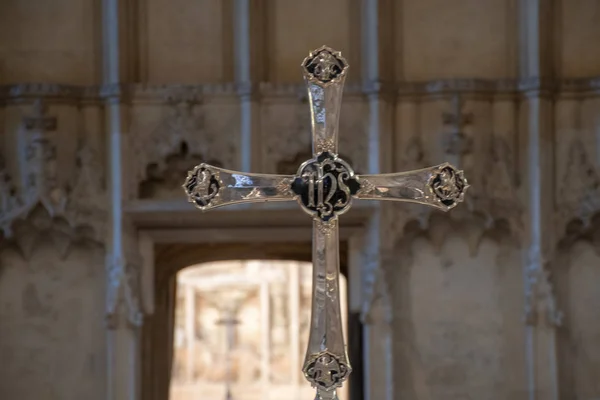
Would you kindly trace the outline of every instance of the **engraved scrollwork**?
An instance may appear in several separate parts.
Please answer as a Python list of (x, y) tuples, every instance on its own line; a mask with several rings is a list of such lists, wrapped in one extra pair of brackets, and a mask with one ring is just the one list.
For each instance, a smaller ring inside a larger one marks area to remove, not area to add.
[(292, 183), (293, 181), (289, 178), (283, 178), (282, 180), (277, 183), (275, 187), (277, 194), (282, 195), (290, 195), (293, 193), (292, 190)]
[(351, 371), (351, 368), (337, 356), (327, 351), (323, 351), (315, 355), (313, 355), (305, 365), (303, 371), (306, 378), (311, 384), (314, 387), (328, 391), (340, 387), (343, 381), (347, 378)]
[(326, 236), (330, 236), (336, 226), (336, 225), (335, 221), (329, 221), (325, 222), (325, 221), (318, 220), (317, 227), (318, 231), (323, 235)]
[(208, 207), (217, 197), (222, 184), (219, 180), (219, 175), (217, 171), (213, 171), (205, 164), (200, 164), (187, 174), (188, 175), (183, 186), (188, 196), (188, 200), (193, 203), (202, 210)]
[(456, 169), (448, 163), (441, 165), (436, 172), (431, 177), (428, 185), (433, 195), (439, 202), (449, 209), (452, 208), (464, 200), (464, 195), (465, 191), (469, 186), (463, 172)]
[(321, 152), (331, 152), (333, 151), (335, 147), (335, 143), (333, 139), (331, 138), (327, 138), (325, 139), (321, 138), (317, 140), (316, 148)]
[(328, 153), (322, 153), (316, 158), (308, 161), (301, 165), (292, 186), (292, 190), (298, 197), (299, 203), (304, 210), (322, 220), (327, 221), (347, 211), (351, 205), (352, 197), (358, 190), (360, 186), (351, 167), (344, 161), (339, 158)]
[(367, 195), (371, 194), (376, 190), (376, 186), (371, 182), (368, 179), (362, 178), (360, 180), (360, 187), (358, 191), (357, 190), (357, 195)]
[(263, 198), (264, 196), (263, 192), (260, 188), (256, 187), (252, 189), (251, 192), (244, 196), (243, 197), (244, 200), (259, 199)]

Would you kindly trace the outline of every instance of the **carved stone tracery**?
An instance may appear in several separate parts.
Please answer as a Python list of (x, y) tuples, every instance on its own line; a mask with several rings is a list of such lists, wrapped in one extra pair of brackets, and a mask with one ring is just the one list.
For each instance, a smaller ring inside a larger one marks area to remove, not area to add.
[(122, 322), (126, 322), (135, 327), (141, 327), (144, 315), (141, 305), (141, 260), (135, 256), (129, 255), (127, 259), (121, 258), (108, 257), (107, 262), (107, 272), (106, 322), (109, 329), (116, 329)]
[(166, 94), (164, 102), (168, 105), (168, 113), (153, 127), (147, 129), (141, 119), (134, 120), (132, 144), (134, 158), (132, 187), (139, 188), (131, 195), (143, 198), (156, 197), (158, 192), (165, 191), (172, 197), (174, 191), (179, 192), (179, 177), (194, 166), (203, 161), (217, 166), (222, 165), (222, 161), (232, 161), (234, 144), (238, 140), (234, 131), (224, 132), (208, 129), (206, 119), (206, 105), (201, 94), (191, 88), (175, 88)]
[(514, 153), (505, 140), (499, 137), (493, 138), (489, 157), (485, 157), (488, 163), (485, 167), (485, 173), (482, 178), (483, 189), (480, 193), (485, 194), (484, 198), (476, 199), (481, 203), (476, 208), (482, 213), (487, 216), (489, 222), (494, 221), (503, 220), (508, 221), (514, 235), (519, 238), (523, 231), (523, 208), (518, 196), (518, 183), (516, 179)]
[(584, 230), (591, 225), (594, 215), (600, 211), (600, 173), (590, 161), (589, 157), (583, 145), (580, 140), (574, 139), (570, 145), (564, 176), (559, 177), (559, 186), (557, 192), (557, 206), (558, 216), (556, 221), (560, 240), (563, 236), (568, 234), (567, 229), (569, 224), (575, 220), (581, 221)]
[(525, 278), (525, 307), (524, 320), (527, 325), (537, 325), (541, 323), (545, 324), (550, 327), (558, 327), (562, 325), (564, 315), (557, 306), (557, 302), (546, 258), (538, 248), (532, 248), (529, 253), (529, 258), (527, 262)]
[[(14, 154), (23, 155), (12, 171), (5, 158), (0, 157), (0, 227), (5, 238), (13, 239), (27, 259), (35, 247), (35, 244), (50, 232), (50, 237), (57, 245), (62, 255), (66, 255), (72, 243), (87, 239), (100, 243), (104, 240), (104, 226), (106, 207), (103, 166), (99, 162), (97, 151), (89, 140), (80, 141), (77, 154), (72, 154), (71, 167), (66, 169), (59, 165), (59, 154), (65, 159), (70, 153), (60, 147), (58, 141), (64, 134), (60, 129), (57, 118), (48, 114), (47, 105), (39, 98), (33, 105), (34, 114), (23, 118), (17, 132), (19, 145)], [(19, 181), (13, 181), (12, 176), (20, 177)]]

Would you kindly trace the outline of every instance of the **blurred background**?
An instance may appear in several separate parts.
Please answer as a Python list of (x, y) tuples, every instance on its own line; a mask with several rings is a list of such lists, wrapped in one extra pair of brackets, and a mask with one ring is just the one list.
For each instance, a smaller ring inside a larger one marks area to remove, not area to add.
[(311, 287), (311, 221), (295, 203), (244, 205), (202, 213), (187, 202), (181, 186), (189, 169), (201, 162), (243, 171), (294, 174), (299, 164), (312, 157), (309, 112), (300, 64), (309, 51), (325, 44), (341, 52), (350, 64), (340, 119), (340, 154), (359, 173), (381, 173), (422, 168), (448, 161), (464, 170), (470, 184), (465, 202), (446, 214), (420, 205), (358, 202), (340, 219), (343, 320), (353, 374), (339, 394), (341, 400), (600, 400), (600, 55), (600, 2), (596, 0), (99, 0), (0, 0), (0, 400), (67, 400), (310, 399), (314, 394), (301, 374), (308, 329)]

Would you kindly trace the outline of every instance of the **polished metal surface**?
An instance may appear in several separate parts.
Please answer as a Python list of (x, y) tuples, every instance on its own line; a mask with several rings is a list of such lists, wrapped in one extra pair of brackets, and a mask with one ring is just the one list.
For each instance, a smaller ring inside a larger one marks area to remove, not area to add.
[(313, 217), (313, 297), (309, 338), (303, 369), (305, 377), (317, 390), (317, 400), (337, 400), (336, 389), (342, 386), (352, 370), (347, 354), (342, 328), (339, 293), (339, 250), (338, 217), (350, 209), (353, 199), (402, 201), (423, 204), (447, 211), (463, 201), (465, 191), (469, 186), (462, 171), (446, 163), (433, 167), (415, 171), (375, 175), (356, 175), (350, 165), (338, 156), (338, 130), (343, 88), (348, 66), (341, 53), (324, 46), (311, 52), (301, 64), (307, 86), (311, 115), (313, 158), (301, 164), (295, 176), (243, 173), (201, 164), (190, 171), (183, 186), (190, 201), (203, 211), (236, 203), (296, 200), (302, 209)]
[(313, 155), (317, 155), (324, 152), (337, 153), (338, 141), (338, 128), (344, 83), (348, 67), (346, 60), (342, 57), (340, 53), (324, 46), (309, 53), (302, 63), (303, 72), (307, 87), (311, 119)]
[(354, 197), (358, 199), (375, 200), (386, 200), (410, 202), (429, 205), (447, 211), (463, 201), (465, 191), (469, 186), (462, 171), (457, 170), (449, 164), (445, 163), (434, 167), (405, 172), (374, 175), (363, 175), (357, 176), (360, 188)]
[(339, 291), (339, 250), (338, 221), (323, 222), (315, 218), (313, 222), (313, 298), (309, 338), (305, 358), (303, 370), (306, 379), (321, 392), (331, 392), (341, 385), (351, 372), (351, 368), (348, 359), (343, 334), (340, 306)]
[(183, 186), (188, 197), (188, 201), (193, 203), (200, 209), (204, 211), (214, 208), (240, 203), (276, 201), (290, 201), (296, 198), (290, 189), (294, 176), (244, 173), (216, 167), (202, 163), (189, 172), (185, 183)]

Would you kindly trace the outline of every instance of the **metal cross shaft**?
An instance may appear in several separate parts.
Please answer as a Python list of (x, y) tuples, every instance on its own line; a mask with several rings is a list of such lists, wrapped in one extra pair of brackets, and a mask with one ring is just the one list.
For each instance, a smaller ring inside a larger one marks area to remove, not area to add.
[(339, 294), (339, 257), (338, 216), (349, 210), (353, 199), (388, 200), (418, 203), (448, 211), (462, 201), (468, 184), (462, 172), (447, 163), (415, 171), (375, 175), (356, 175), (350, 165), (338, 157), (338, 127), (343, 87), (349, 65), (340, 53), (324, 46), (309, 54), (302, 64), (311, 111), (313, 157), (300, 165), (296, 175), (271, 175), (238, 172), (201, 164), (190, 171), (183, 186), (190, 201), (203, 211), (240, 202), (295, 201), (313, 218), (313, 294), (310, 333), (303, 369), (305, 377), (317, 390), (317, 399), (337, 399), (335, 391), (347, 378), (351, 371), (343, 336)]

